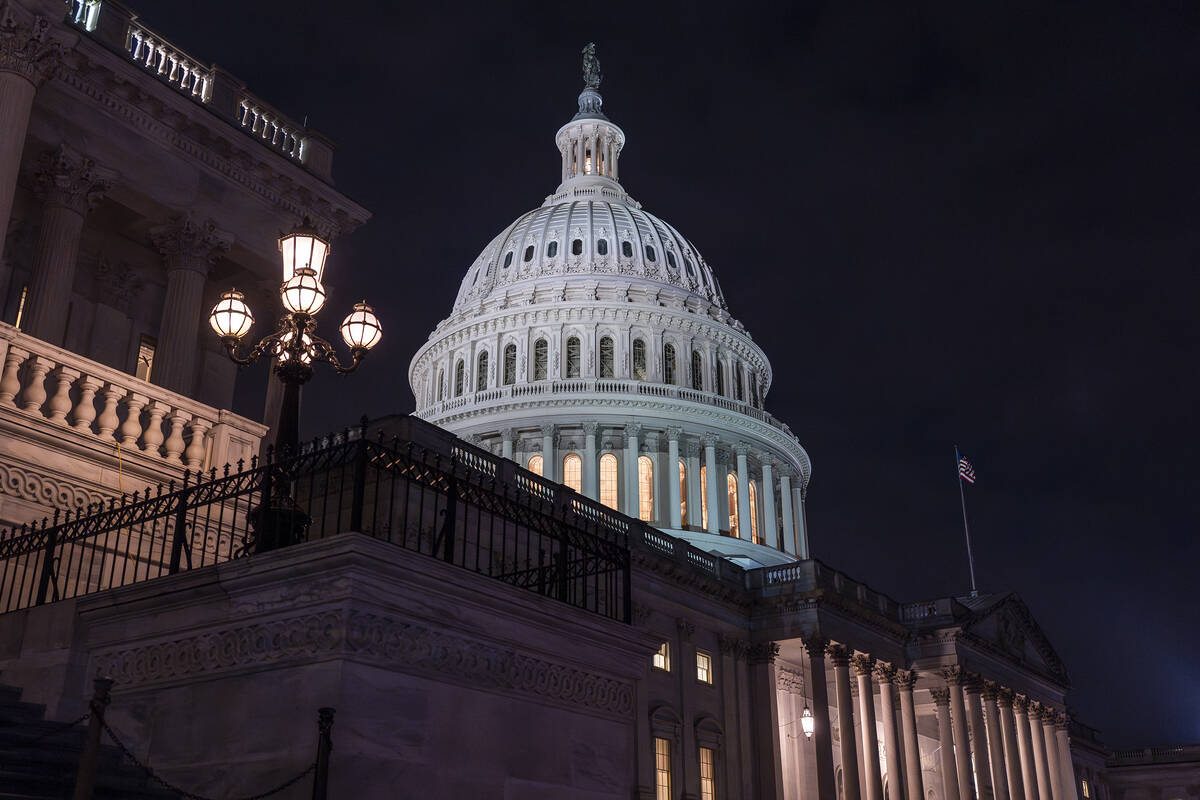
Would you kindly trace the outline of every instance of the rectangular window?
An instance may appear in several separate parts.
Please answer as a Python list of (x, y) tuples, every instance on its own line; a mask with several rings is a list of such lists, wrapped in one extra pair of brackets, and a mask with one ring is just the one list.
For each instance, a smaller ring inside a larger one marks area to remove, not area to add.
[(1081, 781), (1082, 795), (1086, 799), (1091, 797), (1090, 792), (1090, 788), (1087, 780), (1085, 779)]
[(697, 680), (703, 683), (712, 684), (712, 661), (710, 655), (701, 651), (697, 651), (697, 657), (696, 661), (697, 671)]
[(143, 335), (140, 339), (135, 372), (135, 376), (140, 379), (146, 381), (150, 381), (156, 347), (156, 340), (151, 337)]
[(654, 741), (655, 747), (655, 766), (656, 800), (672, 800), (672, 794), (670, 741), (664, 738), (656, 737)]
[(670, 653), (669, 642), (663, 642), (658, 650), (654, 655), (652, 665), (654, 668), (670, 672)]
[(700, 747), (700, 778), (701, 800), (716, 800), (715, 769), (715, 753), (712, 748)]
[(28, 285), (24, 285), (21, 289), (18, 303), (17, 312), (14, 324), (15, 328), (20, 329), (21, 327), (24, 311), (28, 293)]

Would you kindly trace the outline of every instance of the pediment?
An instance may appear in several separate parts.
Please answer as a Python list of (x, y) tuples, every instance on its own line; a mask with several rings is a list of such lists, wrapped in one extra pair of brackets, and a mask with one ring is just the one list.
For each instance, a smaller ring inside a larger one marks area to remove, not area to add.
[(1014, 592), (995, 599), (975, 599), (964, 601), (976, 616), (963, 627), (964, 632), (977, 642), (984, 644), (990, 649), (1024, 666), (1041, 672), (1066, 685), (1069, 681), (1065, 666), (1026, 606)]

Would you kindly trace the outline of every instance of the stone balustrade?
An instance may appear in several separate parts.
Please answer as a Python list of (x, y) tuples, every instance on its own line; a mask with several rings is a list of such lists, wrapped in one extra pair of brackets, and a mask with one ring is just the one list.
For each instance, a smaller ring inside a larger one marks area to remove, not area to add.
[(299, 161), (303, 161), (305, 140), (300, 126), (292, 122), (257, 98), (244, 92), (239, 101), (236, 111), (238, 124), (246, 131), (288, 158)]
[(141, 465), (171, 471), (206, 469), (254, 456), (268, 427), (223, 410), (218, 410), (40, 340), (0, 322), (0, 424), (7, 418), (23, 428), (89, 443), (127, 459), (141, 460)]
[(128, 28), (126, 47), (130, 58), (148, 71), (158, 76), (185, 95), (206, 104), (211, 100), (213, 79), (212, 71), (205, 68), (196, 60), (176, 49), (163, 39), (137, 23), (131, 21)]

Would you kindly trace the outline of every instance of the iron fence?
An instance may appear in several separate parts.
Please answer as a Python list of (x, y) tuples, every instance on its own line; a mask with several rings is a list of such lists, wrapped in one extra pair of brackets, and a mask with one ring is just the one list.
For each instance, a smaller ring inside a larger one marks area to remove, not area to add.
[(367, 426), (309, 443), (297, 453), (279, 459), (273, 455), (205, 473), (186, 473), (181, 485), (170, 484), (53, 517), (0, 534), (0, 613), (98, 592), (346, 532), (358, 532), (616, 620), (629, 621), (631, 611), (629, 537), (631, 520), (491, 453), (450, 438), (434, 427), (405, 417), (402, 434), (367, 436)]

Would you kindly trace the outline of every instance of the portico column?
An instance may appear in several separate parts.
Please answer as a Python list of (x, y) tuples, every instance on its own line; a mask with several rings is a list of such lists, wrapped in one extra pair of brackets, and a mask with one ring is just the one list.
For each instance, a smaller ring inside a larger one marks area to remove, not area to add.
[(975, 797), (974, 785), (969, 752), (970, 747), (963, 691), (965, 676), (960, 667), (953, 666), (944, 668), (945, 678), (950, 691), (951, 712), (954, 738), (954, 752), (958, 782), (958, 792), (962, 800), (969, 800)]
[(736, 455), (737, 483), (738, 522), (738, 537), (748, 541), (752, 539), (752, 530), (751, 511), (749, 501), (748, 481), (749, 481), (747, 457), (749, 446), (743, 442), (738, 442), (733, 446)]
[(203, 293), (209, 269), (215, 260), (228, 251), (233, 239), (217, 230), (213, 221), (195, 222), (189, 215), (182, 215), (168, 224), (150, 229), (151, 240), (163, 256), (167, 272), (167, 286), (156, 351), (150, 377), (151, 382), (175, 392), (190, 395), (195, 381), (195, 359), (198, 348), (198, 338), (203, 312)]
[(702, 512), (702, 496), (706, 489), (700, 481), (700, 452), (701, 446), (699, 440), (693, 437), (689, 437), (686, 443), (687, 491), (687, 518), (684, 522), (691, 528), (699, 529), (703, 527)]
[(782, 767), (780, 757), (779, 725), (775, 660), (779, 651), (779, 645), (774, 642), (762, 642), (751, 645), (748, 655), (752, 703), (757, 712), (753, 714), (759, 788), (758, 797), (766, 799), (781, 800), (783, 796)]
[(883, 727), (884, 739), (884, 752), (886, 757), (888, 779), (887, 796), (888, 800), (903, 800), (904, 784), (902, 777), (904, 766), (901, 762), (895, 718), (893, 683), (896, 676), (895, 666), (888, 664), (877, 664), (874, 673), (879, 686), (880, 721)]
[(556, 429), (554, 424), (546, 423), (540, 426), (542, 437), (542, 476), (551, 481), (556, 481), (558, 470), (556, 469), (555, 434)]
[(1063, 800), (1064, 796), (1061, 781), (1061, 772), (1059, 764), (1057, 740), (1054, 730), (1054, 722), (1055, 712), (1048, 708), (1044, 708), (1040, 717), (1043, 735), (1047, 767), (1047, 778), (1052, 790), (1054, 800)]
[(719, 534), (719, 514), (717, 480), (716, 445), (718, 439), (716, 435), (710, 434), (705, 437), (704, 443), (705, 451), (705, 468), (706, 476), (705, 485), (707, 516), (707, 531), (712, 534)]
[(640, 423), (626, 424), (626, 458), (625, 479), (626, 495), (624, 507), (625, 514), (636, 519), (640, 516), (638, 472), (639, 438), (642, 428)]
[(836, 797), (831, 721), (825, 665), (825, 649), (829, 644), (828, 640), (813, 637), (804, 642), (809, 661), (814, 721), (813, 741), (815, 749), (816, 771), (818, 797), (824, 798)]
[(594, 421), (588, 421), (583, 424), (585, 436), (583, 472), (583, 494), (590, 499), (598, 500), (598, 474), (597, 443), (598, 423)]
[(872, 684), (872, 674), (875, 661), (865, 654), (855, 654), (852, 660), (857, 679), (860, 716), (863, 740), (862, 748), (865, 773), (863, 779), (867, 800), (883, 800), (882, 781), (879, 757), (878, 738), (876, 722), (874, 688)]
[(3, 254), (4, 241), (10, 218), (32, 106), (37, 88), (57, 67), (61, 59), (61, 46), (48, 37), (49, 21), (39, 15), (27, 24), (14, 19), (6, 25), (0, 20), (0, 118), (4, 123), (0, 128), (0, 258)]
[(775, 511), (774, 462), (770, 457), (764, 454), (762, 458), (762, 484), (763, 488), (762, 497), (763, 512), (764, 540), (767, 545), (772, 548), (778, 548), (777, 520)]
[(780, 489), (782, 505), (781, 535), (784, 551), (796, 555), (795, 549), (793, 496), (791, 484), (791, 478), (788, 468), (784, 467), (781, 471), (780, 481), (781, 485)]
[(513, 460), (513, 444), (515, 432), (512, 428), (506, 428), (501, 430), (501, 446), (502, 450), (501, 454), (503, 458)]
[(939, 734), (939, 759), (944, 799), (949, 800), (962, 800), (959, 794), (957, 768), (954, 755), (952, 727), (949, 708), (951, 688), (931, 688), (930, 693), (936, 708)]
[(1022, 696), (1015, 696), (1013, 703), (1014, 725), (1016, 729), (1024, 793), (1026, 800), (1044, 800), (1039, 797), (1034, 757), (1027, 712), (1028, 706), (1027, 700)]
[(964, 683), (966, 709), (971, 731), (970, 747), (974, 760), (974, 780), (980, 800), (991, 800), (994, 796), (991, 784), (991, 772), (987, 736), (985, 731), (980, 698), (982, 687), (978, 678), (973, 676)]
[(992, 786), (996, 800), (1009, 800), (1009, 796), (1003, 746), (1002, 734), (997, 706), (998, 689), (995, 682), (985, 680), (982, 693), (983, 709), (986, 726), (989, 757), (991, 766)]
[(669, 519), (671, 528), (678, 531), (683, 527), (681, 503), (682, 502), (679, 469), (679, 438), (682, 432), (680, 427), (670, 427), (667, 432), (668, 442), (668, 456), (665, 470), (668, 484), (669, 510)]
[(1013, 696), (1011, 690), (1001, 687), (997, 691), (997, 705), (1005, 755), (1004, 760), (1009, 795), (1011, 800), (1026, 800), (1021, 767), (1022, 759), (1017, 740), (1013, 714)]
[(1071, 753), (1068, 727), (1070, 718), (1065, 714), (1059, 714), (1056, 720), (1055, 729), (1055, 736), (1059, 752), (1059, 763), (1064, 800), (1078, 800), (1077, 782)]
[(68, 306), (73, 288), (80, 238), (86, 214), (99, 202), (112, 180), (112, 174), (97, 168), (93, 162), (62, 145), (58, 150), (46, 154), (40, 159), (36, 189), (43, 202), (42, 225), (32, 272), (27, 303), (27, 323), (22, 325), (31, 335), (57, 345), (63, 344)]
[(900, 702), (901, 725), (903, 733), (905, 764), (905, 781), (909, 800), (924, 799), (923, 780), (913, 692), (917, 678), (916, 672), (909, 670), (900, 670), (897, 674)]
[(856, 747), (849, 672), (850, 654), (846, 648), (837, 644), (830, 644), (826, 649), (834, 668), (839, 725), (840, 750), (843, 784), (843, 800), (861, 800), (857, 751)]
[(1038, 795), (1041, 800), (1053, 800), (1053, 794), (1046, 759), (1045, 745), (1040, 718), (1041, 710), (1040, 704), (1030, 703), (1028, 715), (1028, 719), (1033, 756), (1033, 762), (1038, 788)]

